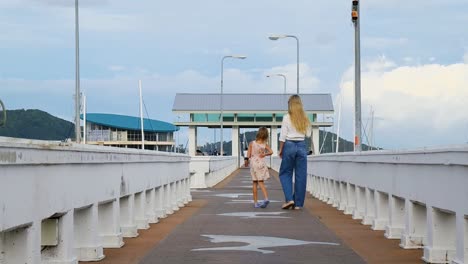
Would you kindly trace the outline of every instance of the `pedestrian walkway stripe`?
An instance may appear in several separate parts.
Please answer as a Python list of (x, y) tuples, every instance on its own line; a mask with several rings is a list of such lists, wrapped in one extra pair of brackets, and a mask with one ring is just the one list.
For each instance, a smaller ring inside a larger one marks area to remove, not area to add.
[[(228, 202), (225, 203), (228, 204), (234, 204), (238, 203), (243, 204), (249, 204), (253, 203), (253, 200), (249, 199), (251, 200), (245, 200), (240, 199), (236, 200), (232, 200)], [(275, 200), (269, 200), (270, 203), (281, 203), (281, 201)]]
[(252, 196), (252, 193), (224, 193), (220, 194), (216, 194), (212, 196), (216, 196), (219, 197), (234, 198), (239, 198), (239, 196)]
[(225, 216), (240, 217), (244, 219), (257, 218), (292, 218), (290, 217), (281, 216), (279, 215), (286, 213), (284, 212), (236, 212), (232, 213), (228, 213), (216, 214), (220, 216)]
[(200, 235), (209, 238), (211, 243), (225, 243), (229, 242), (236, 243), (246, 243), (247, 245), (242, 246), (222, 247), (206, 248), (202, 248), (192, 249), (192, 251), (253, 251), (265, 254), (270, 254), (276, 251), (261, 249), (262, 248), (267, 248), (287, 246), (295, 246), (313, 244), (317, 245), (321, 245), (338, 246), (339, 244), (335, 243), (321, 242), (317, 242), (297, 240), (285, 238), (276, 237), (260, 236), (240, 236), (218, 235)]

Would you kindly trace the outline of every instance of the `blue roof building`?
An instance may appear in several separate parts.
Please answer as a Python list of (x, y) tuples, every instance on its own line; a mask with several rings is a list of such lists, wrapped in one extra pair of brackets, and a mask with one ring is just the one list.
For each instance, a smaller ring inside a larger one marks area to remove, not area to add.
[[(173, 151), (175, 146), (174, 133), (180, 129), (171, 123), (169, 123), (157, 120), (144, 118), (143, 121), (144, 141), (142, 141), (141, 124), (141, 119), (138, 117), (114, 114), (94, 113), (87, 113), (85, 131), (83, 138), (87, 144), (141, 149), (144, 142), (145, 149), (164, 151)], [(84, 119), (83, 114), (80, 119)]]

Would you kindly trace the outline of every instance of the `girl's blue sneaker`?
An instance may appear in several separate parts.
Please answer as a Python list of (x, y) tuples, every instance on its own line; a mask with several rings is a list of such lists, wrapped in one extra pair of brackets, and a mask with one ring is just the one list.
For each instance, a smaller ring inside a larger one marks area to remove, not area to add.
[(254, 203), (254, 208), (263, 208), (262, 205), (264, 204), (261, 202), (256, 202), (258, 203)]
[(269, 200), (264, 200), (260, 207), (262, 208), (266, 208), (269, 203)]

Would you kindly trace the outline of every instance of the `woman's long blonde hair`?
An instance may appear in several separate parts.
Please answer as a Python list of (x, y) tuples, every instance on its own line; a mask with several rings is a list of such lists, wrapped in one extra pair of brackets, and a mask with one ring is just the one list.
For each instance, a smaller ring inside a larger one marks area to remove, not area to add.
[(298, 132), (306, 134), (307, 130), (310, 126), (310, 121), (305, 112), (303, 108), (303, 105), (301, 99), (298, 95), (293, 95), (289, 98), (288, 103), (288, 112), (290, 116), (291, 122), (294, 127)]

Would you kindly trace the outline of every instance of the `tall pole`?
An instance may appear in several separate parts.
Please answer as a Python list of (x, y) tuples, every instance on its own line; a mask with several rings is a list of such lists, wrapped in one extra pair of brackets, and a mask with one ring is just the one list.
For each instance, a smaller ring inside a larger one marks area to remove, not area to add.
[(83, 142), (81, 143), (86, 144), (87, 131), (86, 118), (87, 107), (86, 102), (86, 97), (87, 96), (83, 95)]
[(284, 83), (284, 94), (286, 94), (287, 88), (287, 83), (286, 76), (283, 75)]
[(361, 76), (360, 53), (360, 23), (359, 4), (359, 0), (353, 0), (352, 5), (352, 20), (354, 24), (355, 30), (355, 128), (354, 151), (362, 151), (362, 142), (361, 129), (362, 125), (361, 114)]
[[(179, 129), (177, 132), (177, 138), (176, 142), (177, 140), (176, 147), (176, 153), (178, 153), (181, 151), (178, 149), (178, 145), (180, 145), (179, 137), (180, 131), (180, 126)], [(178, 120), (178, 123), (180, 123), (180, 116), (177, 116)]]
[(279, 39), (286, 38), (292, 38), (296, 39), (297, 45), (297, 93), (299, 96), (299, 41), (298, 37), (297, 37), (293, 35), (270, 35), (269, 38), (270, 40), (274, 40), (275, 41)]
[(222, 58), (221, 65), (221, 85), (220, 104), (220, 155), (223, 156), (223, 84), (224, 66), (224, 62), (225, 58), (231, 57), (229, 56), (225, 56)]
[(223, 85), (224, 65), (224, 60), (227, 58), (241, 59), (245, 59), (246, 57), (247, 56), (242, 56), (236, 55), (238, 56), (230, 55), (228, 56), (224, 56), (221, 61), (221, 85), (220, 104), (220, 125), (221, 129), (220, 134), (220, 154), (222, 157), (224, 153), (223, 152)]
[(283, 78), (284, 80), (284, 94), (286, 94), (287, 83), (286, 76), (283, 74), (275, 74), (273, 75), (266, 75), (266, 77), (279, 76)]
[(342, 96), (340, 93), (339, 100), (340, 100), (339, 103), (338, 118), (337, 131), (336, 135), (337, 134), (336, 151), (337, 154), (339, 152), (339, 148), (340, 132), (341, 115), (342, 101)]
[(78, 0), (75, 0), (75, 49), (76, 63), (75, 68), (76, 72), (75, 81), (76, 81), (75, 86), (75, 131), (76, 143), (80, 143), (81, 141), (81, 137), (80, 114), (80, 76), (79, 53), (79, 15)]
[(139, 90), (140, 108), (140, 114), (141, 130), (141, 134), (142, 138), (141, 140), (142, 150), (145, 149), (144, 138), (145, 138), (144, 133), (144, 125), (143, 112), (143, 108), (142, 91), (142, 87), (141, 80), (139, 80)]
[(295, 36), (291, 36), (296, 39), (297, 43), (297, 95), (299, 95), (299, 39)]

